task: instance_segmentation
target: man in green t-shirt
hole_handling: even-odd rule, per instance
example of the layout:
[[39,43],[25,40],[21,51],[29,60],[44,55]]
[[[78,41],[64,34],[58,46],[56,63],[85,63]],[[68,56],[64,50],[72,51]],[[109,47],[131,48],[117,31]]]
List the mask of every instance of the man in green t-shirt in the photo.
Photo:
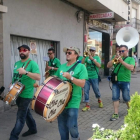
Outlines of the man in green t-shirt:
[[86,80],[86,83],[84,89],[84,91],[86,106],[81,110],[84,111],[90,110],[89,100],[89,96],[90,84],[92,85],[92,88],[94,92],[97,99],[98,99],[99,107],[102,108],[103,106],[103,104],[101,100],[101,95],[99,89],[98,73],[99,70],[97,69],[101,67],[101,61],[99,56],[95,55],[96,49],[95,47],[91,47],[89,51],[90,51],[90,52],[89,56],[83,58],[82,63],[85,63],[87,69],[88,75],[88,80]]
[[[85,79],[87,79],[88,78],[87,71],[84,65],[80,63],[77,62],[77,58],[79,53],[77,49],[78,48],[72,47],[68,48],[65,48],[64,51],[66,53],[66,57],[67,63],[61,65],[57,71],[55,75],[61,79],[65,81],[65,80],[69,81],[72,85],[72,95],[70,100],[67,105],[63,111],[58,117],[58,125],[59,131],[61,138],[61,140],[69,140],[69,132],[71,135],[72,139],[77,140],[79,140],[78,125],[77,121],[78,117],[78,110],[79,108],[82,95],[82,92],[81,87],[84,87],[85,83]],[[66,72],[71,68],[76,64],[77,64],[75,68],[71,69],[71,71],[70,72]]]
[[[114,108],[114,113],[110,119],[112,121],[119,119],[118,111],[119,103],[120,94],[120,90],[122,91],[122,95],[123,99],[126,103],[128,108],[129,108],[130,94],[130,83],[131,71],[134,69],[135,61],[133,57],[128,57],[128,47],[124,45],[121,45],[119,51],[119,53],[121,57],[115,56],[115,58],[117,58],[119,63],[114,65],[114,73],[118,74],[117,75],[117,81],[112,83],[112,97]],[[113,60],[112,60],[108,62],[107,67],[110,68],[113,66],[114,62]]]
[[47,64],[47,61],[46,64],[45,73],[46,71],[45,78],[47,78],[49,76],[55,75],[55,74],[57,70],[61,64],[59,59],[55,57],[55,50],[53,48],[49,48],[48,51],[48,55],[50,59]]
[[[29,106],[31,101],[33,97],[34,91],[34,85],[36,81],[36,80],[40,80],[40,75],[39,68],[37,64],[37,63],[32,60],[30,62],[29,53],[30,55],[30,50],[29,46],[25,45],[23,45],[18,47],[19,53],[21,60],[15,63],[13,72],[13,76],[12,83],[16,82],[17,81],[21,82],[25,87],[25,88],[18,97],[16,101],[17,107],[18,105],[17,117],[15,125],[11,133],[10,138],[9,140],[18,140],[18,137],[24,126],[25,123],[25,121],[29,129],[29,130],[21,135],[24,137],[33,134],[37,133],[37,130],[35,121],[32,116],[30,112]],[[27,67],[26,68],[26,69],[23,68]]]
[[79,57],[78,55],[77,62],[78,60],[81,64],[83,57],[84,56],[80,56],[80,52],[81,53],[79,48],[77,48],[79,52]]

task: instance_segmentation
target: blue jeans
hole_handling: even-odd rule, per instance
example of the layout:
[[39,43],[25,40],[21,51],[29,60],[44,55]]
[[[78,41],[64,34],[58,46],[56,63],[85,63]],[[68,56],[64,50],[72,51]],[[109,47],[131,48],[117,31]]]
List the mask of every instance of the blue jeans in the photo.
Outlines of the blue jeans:
[[101,96],[99,89],[99,85],[98,78],[96,79],[90,79],[86,80],[85,86],[84,87],[85,101],[85,102],[89,102],[89,97],[90,83],[92,86],[92,88],[95,94],[96,98],[100,98]]
[[113,83],[112,88],[112,100],[114,101],[118,101],[120,98],[120,89],[122,91],[122,95],[123,99],[125,102],[129,102],[130,100],[130,82],[115,82],[117,83]]
[[79,139],[78,126],[77,120],[78,118],[78,108],[67,108],[69,109],[64,109],[62,113],[58,116],[58,125],[59,131],[61,138],[61,140],[69,140],[69,132],[71,135],[72,140],[77,140]]
[[24,126],[26,120],[26,123],[29,129],[29,131],[33,132],[37,131],[36,126],[35,120],[33,118],[30,112],[29,107],[31,99],[27,98],[18,97],[16,101],[16,103],[18,107],[16,122],[14,127],[12,131],[10,136],[10,140],[18,140],[18,137]]

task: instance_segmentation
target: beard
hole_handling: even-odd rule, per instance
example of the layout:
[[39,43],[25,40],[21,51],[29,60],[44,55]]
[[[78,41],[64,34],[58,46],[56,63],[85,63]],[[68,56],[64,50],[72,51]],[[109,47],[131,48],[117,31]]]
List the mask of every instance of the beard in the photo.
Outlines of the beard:
[[70,61],[70,60],[66,58],[66,61]]
[[25,58],[26,60],[27,56],[23,54],[20,54],[20,58],[24,60]]

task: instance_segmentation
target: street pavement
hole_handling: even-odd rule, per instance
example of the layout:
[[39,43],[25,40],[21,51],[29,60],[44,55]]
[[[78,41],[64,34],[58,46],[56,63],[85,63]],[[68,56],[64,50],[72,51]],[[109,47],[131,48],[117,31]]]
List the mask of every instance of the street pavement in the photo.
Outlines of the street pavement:
[[[124,121],[124,117],[127,113],[127,110],[126,105],[123,101],[121,96],[119,111],[120,119],[119,119],[115,121],[110,121],[110,118],[114,112],[113,111],[112,101],[111,97],[112,97],[111,91],[109,87],[109,83],[107,79],[108,78],[104,78],[100,84],[100,91],[102,96],[102,100],[104,105],[104,108],[98,108],[98,104],[92,89],[90,91],[90,98],[91,110],[86,112],[82,112],[81,110],[85,105],[85,103],[81,103],[79,111],[79,116],[78,120],[80,137],[81,137],[81,140],[88,140],[92,135],[93,134],[92,129],[92,124],[98,123],[101,127],[109,129],[117,130],[120,128]],[[26,137],[22,137],[21,134],[28,130],[27,126],[25,125],[19,137],[19,140],[60,140],[59,132],[58,131],[57,120],[51,123],[47,122],[40,116],[33,111],[31,111],[36,121],[37,125],[38,132],[37,134]],[[10,107],[4,105],[4,113],[1,108],[0,115],[0,140],[9,140],[10,133],[15,124],[17,108],[16,106]],[[137,75],[132,75],[131,78],[131,95],[135,93],[137,90],[140,94],[140,73],[135,74]]]

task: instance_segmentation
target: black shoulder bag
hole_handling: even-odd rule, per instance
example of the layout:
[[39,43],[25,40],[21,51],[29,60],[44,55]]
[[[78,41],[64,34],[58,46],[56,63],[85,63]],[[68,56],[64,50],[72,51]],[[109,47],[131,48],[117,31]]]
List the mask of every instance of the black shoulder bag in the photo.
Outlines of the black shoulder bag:
[[94,61],[91,61],[94,67],[94,69],[95,69],[98,76],[98,82],[101,82],[101,78],[98,73],[94,63],[92,62]]

